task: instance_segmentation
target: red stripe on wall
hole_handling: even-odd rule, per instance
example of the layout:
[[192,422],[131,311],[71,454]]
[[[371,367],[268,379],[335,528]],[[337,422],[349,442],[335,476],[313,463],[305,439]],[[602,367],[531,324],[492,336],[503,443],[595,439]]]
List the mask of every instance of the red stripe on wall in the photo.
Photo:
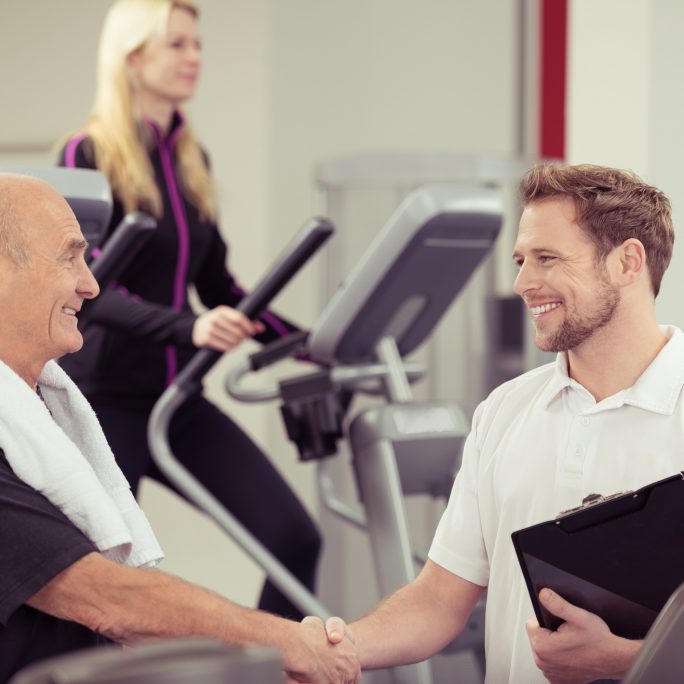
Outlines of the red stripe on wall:
[[567,0],[540,0],[540,64],[541,68],[540,99],[540,143],[539,152],[542,157],[565,158],[565,117],[567,54]]

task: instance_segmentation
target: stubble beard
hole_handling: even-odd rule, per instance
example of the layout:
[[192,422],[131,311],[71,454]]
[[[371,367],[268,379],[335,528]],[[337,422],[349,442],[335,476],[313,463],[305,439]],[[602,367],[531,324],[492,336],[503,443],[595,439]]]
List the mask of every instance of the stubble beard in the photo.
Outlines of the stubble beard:
[[599,303],[595,309],[583,315],[575,314],[568,314],[557,330],[548,337],[542,337],[537,332],[536,343],[540,350],[550,352],[565,352],[576,348],[587,340],[600,329],[607,325],[613,318],[619,304],[620,298],[619,288],[604,281],[596,294],[596,298]]

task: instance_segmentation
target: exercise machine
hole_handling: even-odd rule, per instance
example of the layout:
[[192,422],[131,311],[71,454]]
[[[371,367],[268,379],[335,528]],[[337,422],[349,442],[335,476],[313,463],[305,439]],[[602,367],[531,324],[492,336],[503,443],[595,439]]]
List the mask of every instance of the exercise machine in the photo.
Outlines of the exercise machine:
[[684,583],[672,595],[661,611],[649,630],[641,648],[621,684],[680,684],[684,679],[684,654],[682,647],[684,640]]
[[10,680],[10,684],[130,684],[190,684],[282,684],[282,662],[276,650],[264,647],[232,647],[214,640],[188,638],[157,641],[127,649],[112,645],[93,649],[85,649],[47,659],[25,668]]
[[[242,526],[240,522],[175,458],[169,444],[168,433],[170,422],[177,409],[186,401],[202,391],[202,378],[223,355],[219,352],[208,349],[202,349],[196,353],[155,403],[148,425],[148,441],[152,455],[159,468],[186,497],[211,517],[260,565],[273,577],[274,584],[300,607],[305,606],[304,612],[315,614],[326,614],[326,610],[296,578],[292,576],[270,552]],[[308,260],[328,239],[335,232],[332,224],[324,218],[314,218],[304,225],[285,248],[271,268],[250,294],[243,298],[237,308],[249,318],[256,318]]]
[[[415,402],[410,386],[424,372],[415,364],[404,364],[403,359],[424,342],[492,247],[500,229],[502,209],[498,193],[490,188],[464,184],[435,184],[414,190],[401,204],[320,315],[302,349],[293,338],[290,351],[281,344],[283,354],[305,352],[328,367],[320,371],[281,381],[276,388],[242,389],[242,379],[277,359],[276,343],[249,358],[229,375],[226,386],[230,395],[245,402],[281,398],[283,416],[290,439],[297,445],[302,460],[319,459],[318,476],[323,504],[338,517],[368,532],[380,595],[386,595],[415,578],[415,561],[424,562],[411,548],[403,496],[426,493],[436,497],[447,497],[460,462],[461,449],[469,427],[461,408],[450,402]],[[348,439],[363,515],[338,497],[326,458],[337,452],[336,442],[343,437]],[[484,604],[480,604],[453,649],[473,649],[483,669],[482,633]],[[392,677],[397,684],[431,682],[429,667],[426,663],[396,669]],[[348,416],[352,395],[369,392],[383,395],[387,403]]]
[[[497,190],[477,185],[442,183],[419,188],[404,200],[327,306],[308,336],[299,333],[269,345],[237,367],[228,377],[227,391],[241,401],[282,400],[285,425],[303,460],[322,459],[335,454],[338,439],[348,438],[365,515],[360,516],[336,497],[323,465],[318,467],[325,504],[348,521],[369,530],[379,587],[383,595],[414,578],[415,568],[403,504],[403,495],[424,492],[446,497],[460,462],[461,448],[469,426],[459,406],[446,402],[414,402],[409,383],[423,373],[416,364],[406,364],[401,360],[424,342],[493,245],[502,224],[502,202]],[[183,402],[183,384],[190,382],[195,392],[207,367],[196,373],[188,366],[177,383],[164,393],[153,413],[148,432],[150,447],[159,468],[183,492],[210,516],[260,564],[274,584],[305,612],[326,618],[330,612],[220,506],[212,496],[177,462],[168,446],[167,429],[172,412]],[[303,352],[322,365],[321,370],[281,381],[274,387],[246,390],[241,383],[245,376],[280,360]],[[353,395],[360,392],[382,393],[388,401],[384,406],[364,411],[352,419],[347,416]],[[430,665],[425,663],[395,669],[395,684],[430,684]],[[481,648],[481,624],[465,632],[468,648]]]

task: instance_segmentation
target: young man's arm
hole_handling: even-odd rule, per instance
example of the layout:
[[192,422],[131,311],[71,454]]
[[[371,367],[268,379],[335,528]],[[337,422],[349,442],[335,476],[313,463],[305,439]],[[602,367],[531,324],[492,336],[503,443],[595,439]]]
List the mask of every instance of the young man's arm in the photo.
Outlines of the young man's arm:
[[[466,623],[475,605],[484,592],[485,588],[472,583],[448,571],[429,559],[418,577],[382,601],[371,613],[350,625],[358,652],[362,669],[371,669],[416,663],[426,659],[437,653],[459,633]],[[339,631],[339,622],[326,624],[330,640],[335,641],[334,631]]]
[[546,609],[565,621],[557,630],[553,631],[540,627],[536,620],[529,621],[526,626],[536,664],[552,684],[583,684],[599,679],[622,679],[641,646],[643,641],[624,639],[611,633],[606,623],[596,615],[571,604],[550,589],[543,589],[540,593],[540,600]]
[[77,622],[120,643],[132,644],[150,638],[193,636],[215,637],[231,644],[258,644],[274,646],[281,651],[285,669],[294,681],[327,684],[350,684],[359,681],[359,669],[353,644],[347,639],[335,646],[328,643],[322,627],[314,621],[300,624],[270,614],[241,607],[208,591],[158,571],[132,568],[112,562],[97,553],[91,553],[78,560],[50,581],[27,602],[33,608],[60,618]]

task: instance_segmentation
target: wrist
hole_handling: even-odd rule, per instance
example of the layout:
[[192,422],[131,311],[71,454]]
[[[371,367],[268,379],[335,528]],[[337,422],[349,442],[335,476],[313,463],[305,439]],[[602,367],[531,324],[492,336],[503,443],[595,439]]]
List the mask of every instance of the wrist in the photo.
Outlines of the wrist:
[[273,616],[277,623],[271,626],[267,632],[269,644],[275,647],[280,651],[283,662],[283,667],[286,672],[297,672],[303,670],[303,665],[306,661],[305,645],[300,632],[300,624],[290,620]]
[[632,640],[619,637],[614,652],[614,660],[611,664],[611,672],[608,676],[614,679],[622,679],[631,665],[642,645],[644,641],[638,640]]
[[360,620],[347,625],[353,636],[354,646],[362,669],[374,669],[377,665],[372,653],[368,649],[370,643],[366,637],[363,620]]

